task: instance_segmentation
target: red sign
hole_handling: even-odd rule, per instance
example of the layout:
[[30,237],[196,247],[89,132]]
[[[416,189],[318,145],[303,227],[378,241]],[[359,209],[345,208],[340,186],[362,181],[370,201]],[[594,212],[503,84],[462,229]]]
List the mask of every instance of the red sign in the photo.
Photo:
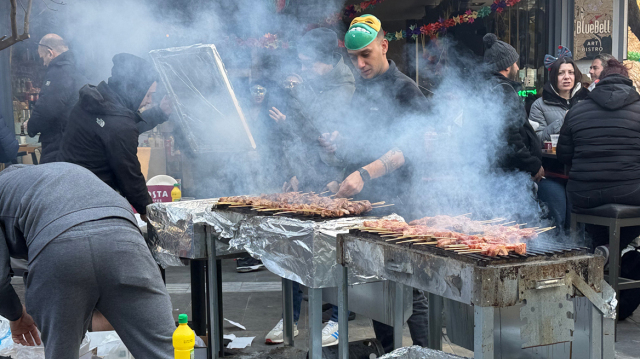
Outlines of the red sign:
[[174,187],[173,185],[148,185],[147,187],[150,195],[154,203],[161,202],[172,202],[171,193]]

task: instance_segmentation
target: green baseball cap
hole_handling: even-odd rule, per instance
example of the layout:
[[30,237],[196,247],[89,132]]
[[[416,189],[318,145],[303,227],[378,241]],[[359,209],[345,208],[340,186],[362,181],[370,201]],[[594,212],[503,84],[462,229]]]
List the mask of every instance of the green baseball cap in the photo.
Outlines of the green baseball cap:
[[379,19],[372,15],[367,14],[356,18],[352,21],[348,30],[345,35],[345,47],[349,50],[359,50],[371,44],[376,38],[381,30],[381,23]]

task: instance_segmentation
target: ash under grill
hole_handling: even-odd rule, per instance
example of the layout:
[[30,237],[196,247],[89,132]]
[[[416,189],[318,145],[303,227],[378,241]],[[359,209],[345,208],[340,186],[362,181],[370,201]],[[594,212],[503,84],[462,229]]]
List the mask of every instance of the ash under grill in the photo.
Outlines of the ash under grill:
[[373,233],[352,229],[350,233],[359,237],[370,239],[401,247],[405,247],[444,256],[480,266],[499,264],[513,264],[530,261],[535,261],[547,258],[552,259],[565,258],[587,254],[588,248],[562,244],[549,241],[539,238],[533,239],[527,243],[527,247],[526,254],[522,255],[514,253],[507,255],[493,257],[476,253],[457,253],[456,251],[438,247],[434,244],[421,244],[419,242],[394,244],[396,243]]

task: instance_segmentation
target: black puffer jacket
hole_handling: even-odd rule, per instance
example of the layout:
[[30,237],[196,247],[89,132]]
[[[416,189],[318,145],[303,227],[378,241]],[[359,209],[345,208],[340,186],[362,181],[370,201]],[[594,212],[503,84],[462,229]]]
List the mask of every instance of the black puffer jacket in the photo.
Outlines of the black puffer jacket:
[[39,139],[42,145],[41,163],[55,162],[68,116],[78,99],[80,88],[89,82],[77,69],[74,54],[70,51],[66,51],[52,60],[44,78],[40,94],[28,123],[27,129],[29,136],[33,137],[40,133]]
[[530,173],[533,176],[538,172],[542,165],[541,159],[542,157],[541,144],[534,130],[528,120],[524,104],[518,94],[520,87],[520,83],[508,79],[500,73],[496,72],[492,76],[492,91],[501,97],[506,107],[506,116],[505,135],[507,139],[507,148],[504,155],[499,164],[506,170],[518,170]]
[[567,191],[582,191],[628,184],[640,183],[640,96],[635,89],[631,80],[619,75],[611,75],[602,79],[586,99],[575,106],[568,112],[561,130],[557,149],[558,159],[562,162],[571,166]]

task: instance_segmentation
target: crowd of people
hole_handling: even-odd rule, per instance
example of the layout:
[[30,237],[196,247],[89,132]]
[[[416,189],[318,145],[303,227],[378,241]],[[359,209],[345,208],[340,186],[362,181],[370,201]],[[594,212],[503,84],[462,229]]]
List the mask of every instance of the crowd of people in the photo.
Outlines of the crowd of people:
[[[42,332],[48,358],[76,358],[83,332],[102,314],[119,333],[135,357],[172,358],[171,335],[175,329],[169,296],[134,219],[131,206],[146,220],[146,207],[151,201],[137,156],[138,135],[169,119],[172,112],[171,99],[160,95],[158,76],[150,62],[130,54],[116,54],[110,78],[96,86],[88,84],[75,65],[74,57],[62,38],[51,33],[41,39],[38,51],[48,69],[32,118],[24,125],[30,136],[40,135],[42,146],[41,166],[12,166],[0,173],[0,221],[4,240],[0,241],[0,314],[10,320],[14,341],[24,344],[39,343],[36,325]],[[432,105],[414,81],[400,71],[387,54],[389,47],[379,18],[363,14],[352,21],[343,41],[349,58],[341,56],[336,32],[326,28],[309,30],[296,46],[299,66],[295,74],[288,74],[280,83],[266,77],[253,79],[248,89],[250,101],[243,107],[258,147],[251,174],[265,187],[291,191],[330,191],[339,197],[391,202],[408,216],[416,205],[409,190],[420,154],[416,149],[424,134],[397,130],[413,128],[404,122],[424,117]],[[565,227],[572,208],[591,208],[610,203],[640,205],[640,165],[634,161],[640,157],[640,98],[623,64],[608,55],[600,55],[591,63],[591,86],[580,83],[582,76],[568,49],[561,47],[556,57],[548,55],[545,61],[550,79],[528,114],[520,95],[518,52],[493,34],[484,35],[484,64],[489,90],[504,107],[504,143],[495,168],[528,174],[537,187],[537,195],[558,227]],[[407,322],[415,345],[427,346],[427,300],[424,292],[413,290],[413,314]],[[546,178],[542,160],[543,142],[558,134],[557,159],[571,166],[568,181]],[[23,306],[9,283],[10,257],[28,259],[27,304]],[[11,162],[19,149],[12,131],[0,125],[0,161]],[[338,343],[338,320],[336,311],[323,330],[322,342],[324,346]],[[374,321],[375,334],[387,352],[393,348],[392,327]],[[266,343],[283,343],[282,320],[266,336]],[[594,247],[606,245],[608,238],[599,228],[591,228]],[[632,228],[622,230],[622,248],[640,234],[640,229]],[[298,286],[294,287],[294,322],[299,320],[302,297]],[[632,297],[621,317],[638,306]]]

